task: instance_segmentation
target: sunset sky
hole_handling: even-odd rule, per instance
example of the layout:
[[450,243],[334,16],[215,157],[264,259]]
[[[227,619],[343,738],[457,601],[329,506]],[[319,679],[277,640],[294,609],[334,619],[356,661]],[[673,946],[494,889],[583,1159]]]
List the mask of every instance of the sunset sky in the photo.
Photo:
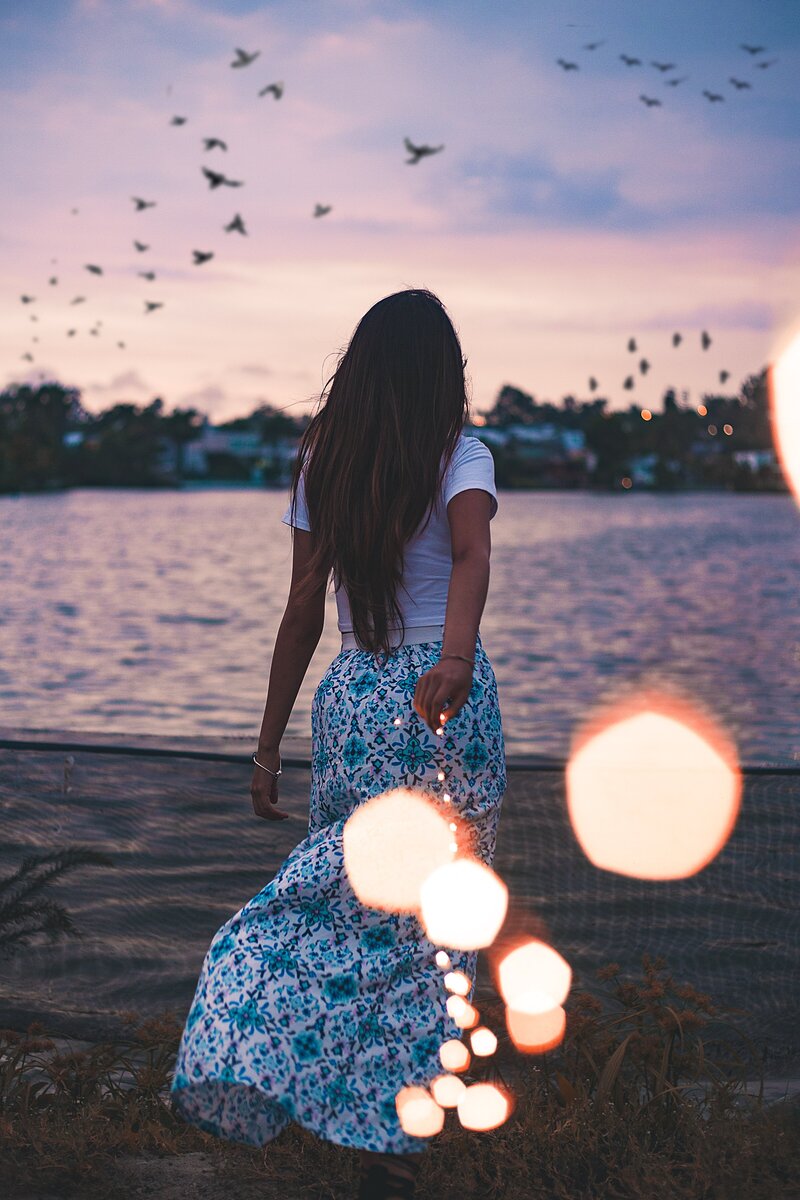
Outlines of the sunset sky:
[[[765,363],[800,316],[800,27],[797,0],[674,0],[668,5],[629,0],[503,0],[499,3],[384,0],[32,0],[0,0],[3,187],[0,196],[0,385],[47,376],[81,388],[86,407],[96,411],[118,400],[198,406],[216,420],[243,414],[259,402],[308,410],[363,312],[384,295],[407,286],[429,286],[443,298],[462,337],[476,411],[487,409],[504,382],[546,399],[589,398],[588,377],[594,374],[613,408],[635,403],[660,409],[664,387],[688,388],[692,401],[716,385],[720,368],[731,371],[728,392]],[[403,136],[446,148],[413,166],[407,164]],[[200,170],[204,164],[245,185],[210,189]],[[261,53],[250,66],[232,70],[235,46]],[[222,230],[239,211],[250,236]],[[286,84],[281,100],[257,92],[276,80]],[[202,137],[224,138],[229,150],[203,150]],[[156,207],[135,213],[133,195],[157,201]],[[192,266],[192,250],[213,251],[212,261]],[[333,206],[323,218],[311,217],[317,202]],[[702,328],[714,339],[708,352],[699,348]],[[635,369],[642,355],[653,365],[646,377]],[[740,49],[741,42],[766,47],[757,56]],[[621,387],[631,371],[638,376],[634,392]],[[685,333],[681,348],[671,348],[673,329]],[[619,54],[639,57],[643,65],[625,66]],[[85,263],[102,265],[102,278],[86,272]],[[145,316],[145,299],[165,306]],[[651,60],[678,64],[661,73]],[[664,102],[647,108],[640,93]],[[642,353],[627,353],[632,334]],[[565,72],[557,57],[580,66]],[[711,103],[702,89],[725,96]],[[151,247],[138,254],[134,237]]]

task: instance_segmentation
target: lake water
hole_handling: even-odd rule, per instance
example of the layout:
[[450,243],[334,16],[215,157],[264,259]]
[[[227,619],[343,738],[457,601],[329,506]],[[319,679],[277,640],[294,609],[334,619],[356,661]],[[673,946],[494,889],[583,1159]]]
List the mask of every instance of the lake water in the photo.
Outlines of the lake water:
[[[492,523],[492,575],[481,634],[497,675],[507,752],[565,756],[576,729],[598,704],[644,686],[668,685],[691,697],[730,732],[744,763],[800,762],[800,514],[791,495],[501,492],[499,512]],[[78,489],[64,493],[0,497],[0,725],[60,729],[187,736],[224,735],[255,741],[263,713],[271,652],[289,586],[292,535],[280,519],[286,504],[285,491],[203,487],[177,491]],[[324,631],[286,731],[292,738],[309,738],[313,689],[339,647],[332,593]]]

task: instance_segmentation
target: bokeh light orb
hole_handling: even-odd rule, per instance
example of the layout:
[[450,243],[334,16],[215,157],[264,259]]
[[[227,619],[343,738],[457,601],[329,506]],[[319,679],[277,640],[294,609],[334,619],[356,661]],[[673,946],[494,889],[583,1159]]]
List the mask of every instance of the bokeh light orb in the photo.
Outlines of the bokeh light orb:
[[540,939],[529,939],[504,955],[499,961],[497,968],[498,989],[507,1006],[519,1012],[542,1013],[561,1005],[568,995],[572,979],[571,968],[564,958],[552,947]]
[[473,1005],[466,1003],[453,1018],[456,1025],[463,1029],[469,1029],[477,1025],[479,1018],[479,1012]]
[[800,502],[800,331],[797,331],[778,354],[768,373],[768,391],[774,439],[778,456],[789,484],[796,499]]
[[497,1048],[497,1038],[495,1034],[485,1026],[480,1026],[472,1031],[470,1037],[470,1041],[472,1052],[477,1056],[486,1057],[494,1053]]
[[371,798],[356,808],[344,824],[342,837],[345,868],[353,890],[361,903],[369,907],[396,912],[415,912],[419,909],[421,884],[440,866],[452,862],[448,821],[440,815],[433,801],[420,791],[407,788],[397,788]]
[[447,1072],[460,1072],[466,1070],[470,1063],[471,1057],[468,1047],[460,1040],[455,1038],[445,1041],[440,1048],[439,1055],[442,1065]]
[[514,1045],[519,1051],[527,1053],[542,1053],[553,1048],[563,1040],[566,1026],[566,1011],[561,1005],[542,1012],[519,1012],[510,1008],[506,1008],[506,1023],[509,1035]]
[[742,782],[732,745],[706,717],[677,699],[648,695],[617,708],[586,737],[570,757],[566,774],[567,805],[573,831],[585,854],[595,866],[624,875],[651,880],[678,879],[698,872],[713,859],[728,839],[738,815]]
[[481,1082],[467,1086],[459,1099],[457,1107],[458,1116],[462,1127],[473,1130],[484,1131],[496,1128],[506,1120],[512,1111],[511,1094],[496,1084],[488,1082]]
[[397,1094],[395,1102],[400,1124],[404,1132],[416,1137],[430,1137],[440,1132],[444,1123],[444,1110],[429,1093],[425,1088],[417,1086],[403,1087]]
[[444,986],[450,991],[462,996],[466,996],[471,988],[472,984],[467,975],[460,971],[453,971],[446,974],[444,978]]
[[427,936],[434,943],[458,949],[472,950],[490,945],[502,925],[508,905],[508,889],[496,873],[484,863],[470,858],[461,858],[437,867],[426,878],[420,889],[420,919]]
[[456,1108],[466,1086],[461,1078],[451,1074],[442,1074],[432,1080],[430,1086],[431,1093],[435,1101],[443,1108]]

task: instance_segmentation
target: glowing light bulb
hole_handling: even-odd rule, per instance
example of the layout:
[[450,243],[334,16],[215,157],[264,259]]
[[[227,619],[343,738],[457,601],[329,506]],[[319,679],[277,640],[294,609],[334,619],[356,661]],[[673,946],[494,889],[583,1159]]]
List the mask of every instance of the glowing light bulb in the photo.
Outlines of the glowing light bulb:
[[451,961],[445,950],[440,950],[436,952],[435,959],[436,962],[439,967],[445,969],[451,965]]
[[444,1042],[440,1048],[439,1055],[442,1066],[448,1071],[462,1072],[467,1069],[471,1060],[471,1055],[466,1045],[460,1040],[454,1038]]
[[[479,1018],[479,1011],[472,1005],[466,1002],[464,1008],[459,1011],[457,1015],[453,1016],[453,1020],[459,1028],[465,1029],[469,1029],[477,1025]],[[461,999],[461,997],[456,998]]]
[[495,1128],[502,1124],[510,1114],[512,1106],[510,1095],[495,1084],[480,1082],[466,1087],[458,1102],[457,1111],[462,1128],[476,1130],[487,1130]]
[[442,1108],[456,1108],[466,1086],[463,1081],[455,1075],[444,1074],[438,1076],[431,1081],[430,1089],[434,1099]]
[[491,1030],[484,1026],[480,1026],[472,1031],[470,1037],[470,1041],[473,1053],[478,1056],[488,1056],[494,1053],[497,1047],[497,1038]]
[[415,1086],[401,1088],[396,1097],[396,1107],[401,1127],[408,1134],[419,1137],[430,1137],[440,1132],[444,1123],[444,1110],[424,1088]]
[[466,974],[460,971],[453,971],[446,974],[444,980],[444,986],[451,992],[462,996],[466,996],[472,985],[470,980]]
[[440,770],[439,770],[437,774],[437,778],[439,781],[443,781],[445,779],[445,775],[444,771]]
[[400,717],[396,717],[393,722],[394,726],[397,727],[401,726],[404,720]]
[[447,998],[446,1006],[448,1014],[455,1020],[467,1010],[468,1004],[461,995],[452,994]]

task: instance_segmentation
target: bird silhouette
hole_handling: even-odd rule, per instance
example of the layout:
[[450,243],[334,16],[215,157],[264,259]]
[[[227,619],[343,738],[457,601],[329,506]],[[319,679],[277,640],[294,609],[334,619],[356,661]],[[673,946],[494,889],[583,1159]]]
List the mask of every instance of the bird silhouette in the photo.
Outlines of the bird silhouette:
[[649,107],[656,106],[661,106],[662,102],[658,99],[649,97],[643,94],[638,97],[645,105]]
[[39,338],[35,336],[31,338],[33,343],[38,343],[39,339]]
[[75,329],[71,329],[67,331],[67,336],[70,337],[76,336],[75,335],[77,331]]
[[34,302],[36,298],[34,296],[30,296],[26,294],[22,294],[20,299],[23,304],[28,304]]
[[85,269],[90,272],[97,275],[102,275],[103,271],[101,267],[94,264],[85,264]]
[[215,148],[219,148],[226,152],[228,148],[227,144],[221,139],[215,137],[203,138],[205,151],[209,151]]
[[670,63],[663,63],[656,61],[652,61],[650,64],[660,71],[665,72],[671,70],[675,68],[676,64]]
[[734,77],[730,77],[729,82],[738,90],[751,88],[752,86],[749,82],[745,81],[741,81]]
[[624,54],[620,54],[619,58],[628,66],[638,65],[642,65],[640,60],[637,58],[629,56]]
[[704,351],[708,349],[712,342],[710,335],[704,330],[701,335],[701,340],[702,348]]
[[690,77],[676,77],[665,81],[666,86],[676,87],[681,83],[686,81]]
[[605,40],[589,43],[584,45],[583,49],[592,51],[605,43]]
[[327,205],[327,206],[317,203],[314,209],[313,216],[316,218],[322,217],[331,211],[332,207],[331,205]]
[[71,215],[77,215],[80,209],[76,208],[72,208],[74,209],[71,209]]
[[639,367],[641,374],[645,375],[650,368],[650,364],[651,365],[647,359],[643,358],[639,363]]
[[627,376],[623,384],[623,388],[627,390],[633,389],[635,385],[634,376]]
[[121,341],[118,341],[117,344],[118,348],[125,348],[125,343]]
[[778,62],[778,58],[770,60],[763,60],[755,64],[760,69],[765,69]]
[[39,318],[35,315],[32,315],[28,318],[33,322],[38,322]]
[[193,265],[201,265],[214,257],[213,252],[202,252],[197,250],[193,250],[194,261]]
[[720,94],[714,93],[704,89],[702,93],[710,102],[719,102],[724,101],[724,97]]
[[136,206],[136,211],[140,211],[150,207],[155,206],[156,202],[150,202],[138,197],[131,197]]
[[217,187],[223,185],[235,187],[242,186],[242,181],[233,181],[228,179],[224,174],[212,171],[204,166],[200,169],[209,181],[209,185],[212,190]]
[[679,346],[682,340],[682,334],[678,332],[674,332],[672,336],[672,343],[673,347]]
[[89,333],[93,336],[98,336],[99,331],[96,329],[90,329]]
[[764,52],[766,48],[761,46],[753,46],[745,44],[740,44],[740,48],[746,51],[752,55],[756,55]]
[[242,218],[238,212],[235,215],[229,223],[223,227],[226,232],[236,231],[243,235],[248,235]]
[[149,249],[149,245],[139,242],[138,240],[134,240],[133,244],[138,252],[144,252]]
[[561,58],[556,60],[557,64],[561,66],[565,71],[575,70],[579,70],[578,64],[573,62],[567,61]]
[[405,148],[412,157],[405,161],[409,164],[415,164],[423,158],[440,152],[444,149],[444,144],[437,147],[432,147],[426,144],[418,145],[413,144],[408,137],[404,137],[404,144]]
[[141,277],[149,281],[153,281],[157,278],[155,272],[149,271],[143,272],[141,271],[137,274]]
[[54,276],[55,277],[50,277],[48,281],[50,285],[57,285],[58,283],[58,278]]
[[174,126],[180,126],[186,123],[188,118],[179,116],[174,116],[171,120],[170,124]]
[[239,48],[235,48],[235,53],[237,57],[229,66],[236,68],[244,67],[250,64],[260,55],[260,51],[249,53]]
[[24,360],[26,360],[32,362],[34,361],[33,356],[28,352],[27,352],[20,357]]
[[276,100],[280,99],[284,90],[284,83],[282,82],[271,83],[259,91],[258,96],[262,97],[271,92]]
[[163,306],[163,302],[153,302],[145,301],[145,315]]
[[720,370],[719,375],[719,380],[721,384],[724,384],[728,379],[730,375],[729,371],[725,370]]
[[598,386],[598,382],[595,377],[591,376],[588,382],[589,388],[592,392],[596,390]]
[[86,298],[83,296],[78,296],[69,302],[72,305],[74,305],[85,302]]
[[627,348],[629,352],[635,352],[637,349],[637,344],[635,338],[631,337],[628,342]]

